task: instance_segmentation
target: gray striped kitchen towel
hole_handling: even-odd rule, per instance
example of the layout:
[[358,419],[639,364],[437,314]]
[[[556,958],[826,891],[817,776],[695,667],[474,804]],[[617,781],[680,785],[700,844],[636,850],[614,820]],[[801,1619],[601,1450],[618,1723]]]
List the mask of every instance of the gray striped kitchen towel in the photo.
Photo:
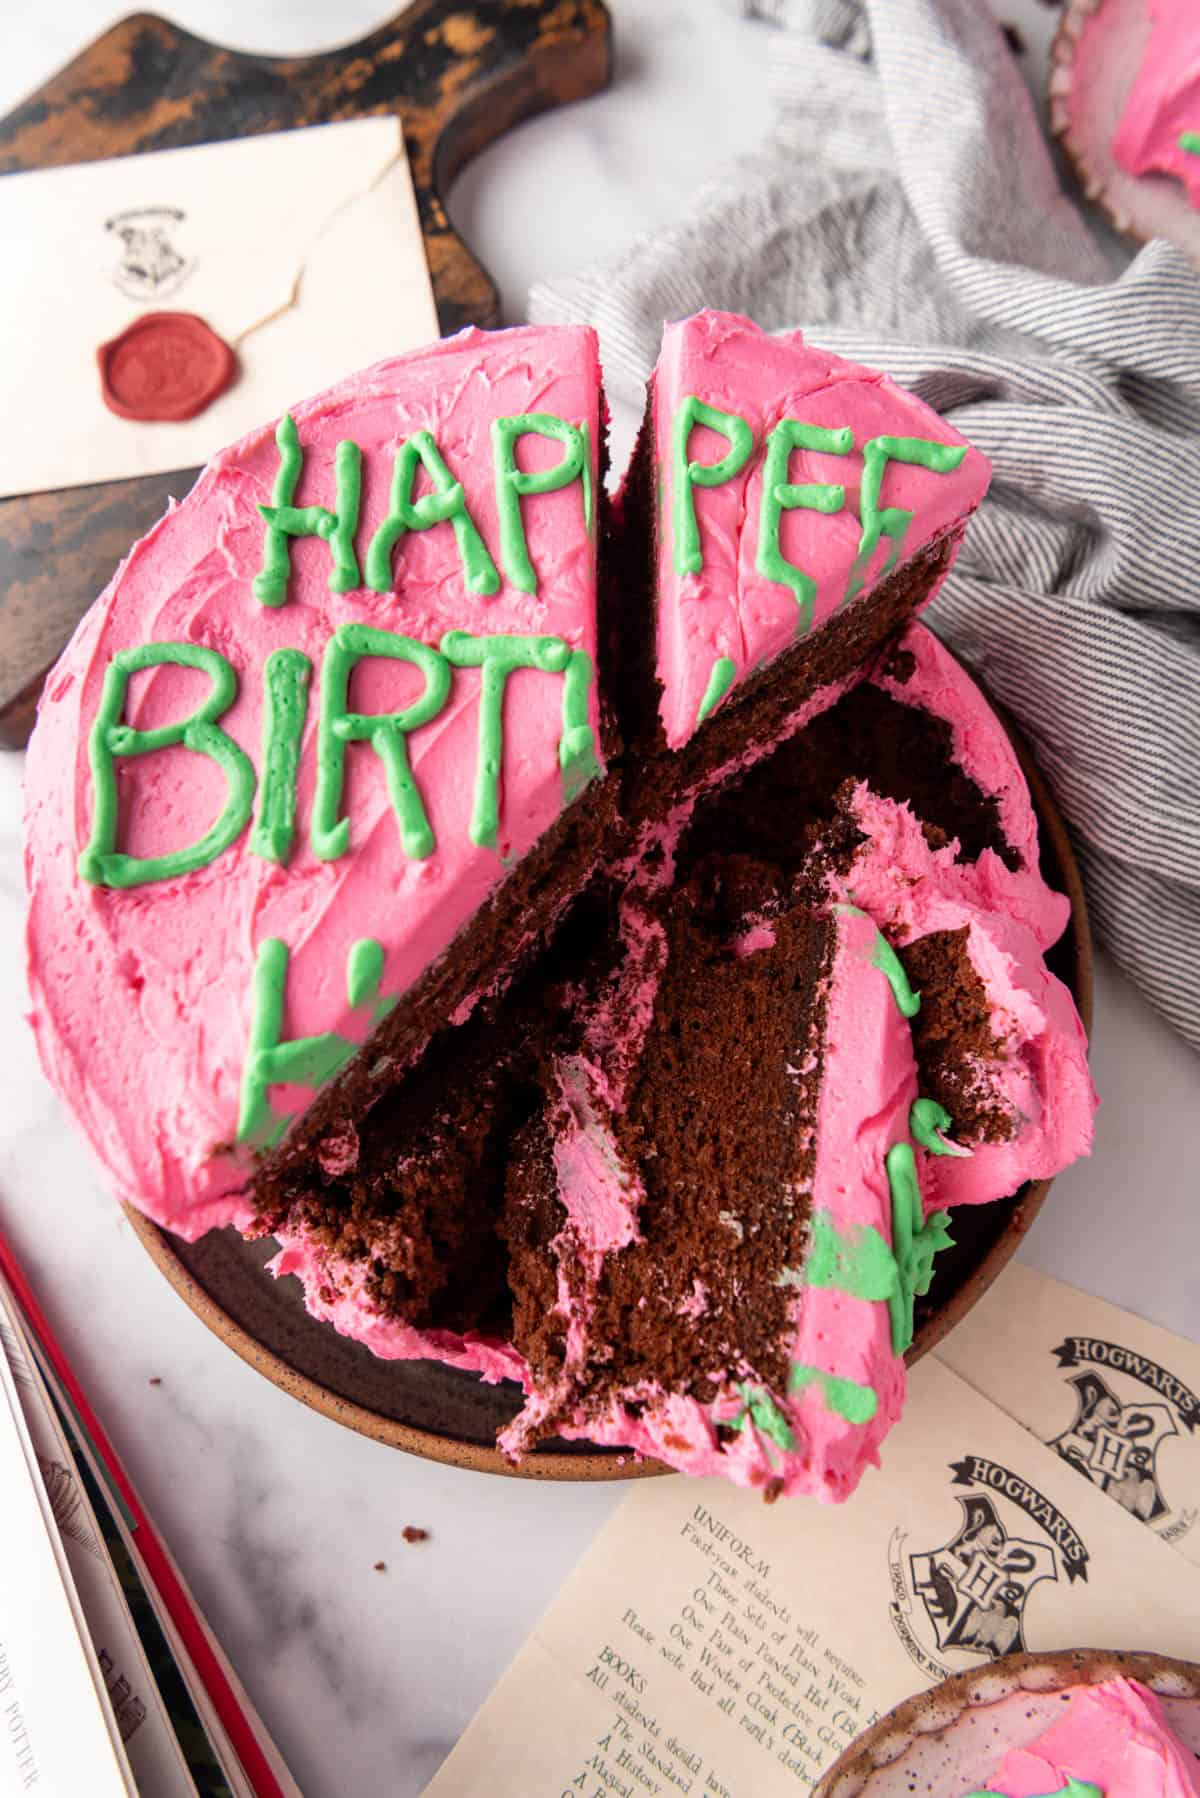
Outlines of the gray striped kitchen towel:
[[947,415],[993,460],[994,484],[928,620],[968,659],[1029,735],[1076,837],[1099,939],[1173,1025],[1200,1049],[1200,275],[1166,242],[1147,245],[1121,274],[1065,194],[1018,68],[983,0],[743,0],[748,29],[770,30],[774,122],[763,146],[708,183],[678,226],[634,243],[617,263],[534,289],[528,310],[539,321],[589,320],[599,327],[609,384],[635,399],[656,357],[662,320],[709,306],[744,311],[769,329],[804,325],[823,345],[884,368]]

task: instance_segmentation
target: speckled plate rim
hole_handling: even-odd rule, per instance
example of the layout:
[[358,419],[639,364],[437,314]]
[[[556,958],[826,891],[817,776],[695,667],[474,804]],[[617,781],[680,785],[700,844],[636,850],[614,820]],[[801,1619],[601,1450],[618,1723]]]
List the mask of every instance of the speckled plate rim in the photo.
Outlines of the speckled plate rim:
[[[182,1264],[169,1235],[132,1206],[122,1204],[128,1222],[149,1256],[197,1317],[238,1356],[283,1391],[327,1417],[371,1439],[439,1463],[503,1476],[545,1481],[601,1482],[658,1476],[673,1471],[656,1461],[605,1451],[571,1453],[537,1449],[514,1466],[496,1447],[465,1441],[388,1418],[334,1392],[295,1369],[241,1326]],[[1069,983],[1086,1032],[1091,1032],[1093,997],[1093,951],[1082,878],[1062,816],[1025,742],[1003,709],[989,700],[1008,732],[1030,788],[1043,844],[1056,860],[1062,887],[1070,898],[1075,954]],[[992,1285],[1031,1226],[1053,1183],[1050,1179],[1030,1183],[1019,1198],[1008,1225],[977,1268],[921,1328],[906,1358],[910,1367],[937,1346]]]
[[859,1798],[873,1775],[898,1761],[919,1739],[943,1733],[971,1709],[987,1706],[1019,1693],[1044,1694],[1122,1677],[1135,1679],[1160,1696],[1200,1700],[1200,1665],[1152,1652],[1087,1648],[1019,1653],[1000,1658],[984,1667],[959,1673],[897,1705],[852,1742],[814,1788],[813,1798]]

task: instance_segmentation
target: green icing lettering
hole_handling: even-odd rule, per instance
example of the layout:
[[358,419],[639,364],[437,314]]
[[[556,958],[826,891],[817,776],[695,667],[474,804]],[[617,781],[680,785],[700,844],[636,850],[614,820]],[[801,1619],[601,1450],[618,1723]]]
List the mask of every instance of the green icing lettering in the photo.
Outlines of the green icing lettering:
[[[589,435],[584,427],[576,427],[549,413],[531,413],[493,419],[492,430],[501,559],[509,581],[523,592],[537,594],[537,576],[530,559],[521,506],[523,497],[552,492],[581,479],[586,525],[590,532],[592,507]],[[561,461],[550,469],[524,472],[516,464],[516,442],[529,433],[560,441],[564,451]]]
[[920,1009],[920,995],[912,990],[905,970],[895,950],[878,929],[872,955],[872,965],[882,972],[888,981],[897,1007],[906,1020],[915,1017]]
[[703,723],[724,697],[736,679],[736,663],[726,655],[715,659],[697,714],[697,726]]
[[[699,574],[704,563],[693,490],[694,486],[717,487],[737,475],[744,466],[753,450],[753,433],[747,421],[739,415],[714,408],[693,395],[683,398],[673,422],[673,492],[674,564],[677,574]],[[692,428],[699,423],[725,437],[730,446],[726,454],[710,465],[692,461],[687,457]]]
[[864,1425],[874,1417],[878,1408],[878,1395],[872,1387],[843,1376],[828,1374],[813,1366],[798,1362],[791,1365],[789,1376],[789,1392],[794,1394],[813,1384],[818,1384],[827,1409],[853,1425]]
[[934,1099],[923,1097],[915,1100],[910,1110],[909,1123],[910,1133],[916,1142],[934,1155],[971,1158],[971,1149],[945,1140],[945,1134],[951,1131],[953,1126],[950,1114]]
[[[453,477],[431,432],[420,429],[404,442],[395,457],[388,513],[376,530],[367,549],[365,568],[367,586],[378,593],[390,592],[393,583],[392,560],[394,548],[409,530],[421,531],[448,522],[453,528],[467,589],[474,594],[493,595],[500,587],[499,573],[468,510],[463,485]],[[414,499],[414,486],[420,467],[424,467],[435,491]]]
[[1200,156],[1200,131],[1186,130],[1180,133],[1178,140],[1179,147],[1187,153]]
[[[208,865],[234,841],[251,817],[256,777],[248,756],[216,722],[236,699],[238,681],[231,663],[216,650],[189,643],[164,642],[117,651],[107,669],[88,746],[93,789],[92,833],[76,864],[80,876],[91,884],[124,889],[171,879]],[[227,782],[227,798],[217,821],[191,846],[145,859],[116,850],[119,801],[114,762],[118,756],[134,756],[178,746],[208,757],[220,768]],[[207,675],[212,688],[193,713],[178,722],[143,731],[121,722],[129,681],[139,670],[168,665],[191,667]]]
[[810,627],[817,586],[813,578],[784,557],[780,546],[780,523],[784,510],[800,508],[831,514],[844,508],[845,486],[826,483],[794,484],[789,481],[790,456],[795,448],[844,456],[852,450],[854,441],[851,428],[828,429],[785,418],[769,433],[764,467],[755,568],[764,578],[790,587],[798,606],[797,635],[804,635]]
[[885,471],[890,460],[920,466],[932,472],[943,474],[957,470],[966,455],[966,445],[951,446],[920,438],[907,438],[882,435],[868,441],[863,450],[863,473],[860,494],[861,535],[845,598],[852,601],[862,588],[870,562],[882,538],[887,536],[892,546],[880,575],[888,573],[898,558],[914,515],[911,511],[895,507],[880,507],[880,497]]
[[601,772],[589,715],[589,692],[594,676],[592,661],[586,650],[578,649],[571,652],[564,671],[562,710],[562,731],[558,753],[562,782],[562,799],[564,807],[573,802],[583,790]]
[[[269,524],[265,536],[262,569],[252,582],[252,594],[263,606],[276,607],[285,602],[290,571],[289,547],[285,533]],[[304,461],[296,426],[290,414],[284,414],[275,433],[279,460],[272,497],[274,507],[281,510],[291,509]]]
[[[413,859],[424,859],[435,849],[435,839],[411,771],[406,745],[406,735],[435,718],[448,700],[452,676],[449,662],[437,651],[410,638],[356,623],[341,625],[327,644],[321,671],[321,708],[317,753],[317,778],[311,829],[312,847],[321,860],[337,859],[347,851],[349,835],[349,820],[339,818],[346,746],[352,741],[368,741],[385,766],[389,797],[396,816],[405,853]],[[375,656],[410,662],[422,673],[426,686],[415,702],[396,712],[365,715],[348,710],[348,690],[353,669],[362,658]]]
[[290,537],[317,536],[328,543],[334,564],[328,582],[331,592],[350,592],[361,584],[354,542],[361,501],[361,449],[349,439],[338,443],[335,450],[335,510],[315,505],[300,508],[292,504],[304,461],[294,421],[286,414],[275,436],[281,457],[271,506],[258,506],[266,524],[263,567],[251,586],[255,597],[267,607],[285,603],[290,575]]
[[799,1283],[821,1289],[842,1291],[853,1297],[873,1302],[890,1301],[898,1287],[898,1269],[890,1246],[884,1237],[870,1225],[856,1225],[842,1232],[829,1211],[815,1211],[811,1218],[809,1251]]
[[[564,640],[553,636],[492,635],[475,637],[464,631],[450,631],[441,639],[441,654],[455,667],[478,667],[481,671],[478,748],[472,813],[469,829],[470,840],[479,847],[496,848],[499,823],[499,782],[503,760],[503,704],[507,676],[518,668],[535,668],[543,672],[566,672],[572,654]],[[562,767],[562,745],[560,741],[560,763]]]
[[[335,1031],[282,1041],[289,950],[282,940],[271,938],[260,944],[252,984],[251,1027],[241,1086],[237,1141],[261,1150],[272,1148],[282,1137],[291,1115],[277,1116],[270,1103],[269,1090],[273,1085],[288,1084],[317,1088],[334,1075],[358,1051],[359,1044]],[[347,965],[347,997],[352,1010],[371,1008],[374,1024],[395,1002],[379,997],[384,958],[382,946],[373,939],[361,939],[351,947]]]
[[742,1408],[727,1426],[735,1430],[744,1430],[749,1422],[765,1437],[785,1452],[795,1448],[795,1437],[783,1413],[765,1389],[740,1381],[736,1387],[742,1399]]
[[889,1300],[894,1353],[903,1355],[911,1345],[914,1333],[914,1299],[928,1293],[932,1280],[934,1259],[937,1253],[954,1244],[948,1232],[949,1213],[937,1210],[925,1221],[912,1146],[907,1142],[898,1142],[887,1152],[885,1163],[892,1204],[893,1236],[892,1247],[898,1270],[898,1287]]
[[272,652],[265,665],[262,769],[259,811],[248,843],[252,853],[282,866],[288,862],[295,829],[296,785],[302,735],[306,719],[311,668],[309,658],[300,650],[285,648]]

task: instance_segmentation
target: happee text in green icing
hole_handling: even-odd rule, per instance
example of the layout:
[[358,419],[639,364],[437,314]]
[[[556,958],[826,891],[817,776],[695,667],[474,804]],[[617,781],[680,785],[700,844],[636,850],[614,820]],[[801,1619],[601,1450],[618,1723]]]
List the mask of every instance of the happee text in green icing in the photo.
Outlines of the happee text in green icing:
[[932,1282],[934,1257],[954,1242],[948,1231],[949,1213],[938,1210],[925,1219],[912,1146],[904,1140],[890,1147],[884,1160],[892,1204],[892,1250],[898,1270],[898,1288],[889,1300],[893,1350],[898,1355],[905,1353],[914,1339],[914,1299],[928,1293]]
[[[673,420],[673,465],[672,469],[674,564],[677,574],[700,574],[703,566],[703,552],[695,505],[694,486],[717,487],[737,475],[746,464],[754,445],[753,433],[747,421],[736,413],[721,411],[693,395],[683,398]],[[722,435],[730,445],[726,453],[710,465],[689,460],[689,441],[694,425],[701,425]]]
[[[171,879],[206,866],[234,841],[249,822],[256,784],[254,768],[242,748],[216,723],[234,703],[239,683],[231,663],[215,649],[190,643],[162,642],[118,650],[106,670],[99,704],[89,739],[93,810],[90,838],[77,861],[79,875],[93,885],[124,889]],[[226,801],[215,823],[192,845],[151,857],[136,857],[116,850],[119,804],[115,767],[116,757],[133,757],[178,745],[207,757],[219,767],[227,784]],[[169,665],[189,667],[206,675],[212,686],[193,713],[175,722],[142,731],[122,721],[129,683],[136,672]]]
[[972,1153],[970,1149],[946,1140],[946,1134],[954,1128],[951,1116],[935,1099],[922,1097],[915,1100],[910,1108],[909,1123],[910,1133],[915,1141],[934,1155],[969,1158]]
[[814,1384],[819,1386],[824,1402],[831,1412],[853,1425],[864,1425],[873,1419],[878,1409],[878,1396],[874,1388],[844,1376],[830,1374],[805,1363],[793,1362],[789,1374],[789,1392],[795,1394]]
[[735,663],[729,656],[720,656],[715,660],[697,712],[696,726],[701,725],[720,703],[735,681],[737,672]]
[[[437,651],[406,636],[357,623],[340,625],[328,642],[322,662],[316,786],[311,826],[313,852],[322,860],[338,859],[349,846],[349,820],[340,817],[346,746],[353,741],[367,741],[384,764],[388,794],[400,828],[402,846],[410,859],[426,859],[437,845],[413,776],[406,747],[406,735],[439,715],[449,696],[452,676],[449,662]],[[348,709],[348,694],[351,674],[361,659],[379,657],[411,663],[423,676],[423,690],[411,704],[391,713],[361,714]]]
[[272,505],[257,508],[266,522],[263,567],[252,583],[253,595],[265,606],[279,606],[285,602],[290,574],[290,538],[316,536],[329,544],[333,563],[328,582],[331,592],[346,593],[361,585],[354,543],[361,502],[361,448],[350,439],[338,443],[334,452],[335,509],[317,505],[298,507],[292,503],[304,461],[293,419],[285,414],[275,437],[281,455]]
[[[260,943],[252,981],[250,1034],[242,1077],[236,1141],[262,1151],[277,1144],[290,1121],[290,1115],[278,1116],[270,1104],[270,1087],[284,1084],[315,1088],[327,1081],[356,1053],[361,1044],[334,1031],[288,1040],[282,1040],[289,955],[286,944],[274,937]],[[373,939],[360,939],[350,949],[347,965],[347,999],[352,1010],[369,1010],[372,1027],[395,1002],[380,995],[384,956],[382,946]]]
[[455,667],[478,667],[481,672],[478,748],[475,785],[469,831],[471,841],[478,846],[497,848],[499,821],[499,784],[503,758],[503,706],[507,677],[519,668],[534,668],[544,672],[565,672],[570,659],[570,648],[560,637],[505,634],[475,636],[463,631],[450,631],[442,638],[441,652]]
[[797,635],[806,634],[810,627],[817,588],[815,580],[783,555],[780,545],[780,527],[784,510],[800,508],[831,514],[845,507],[845,486],[828,483],[792,483],[789,478],[791,452],[797,449],[844,456],[854,448],[851,428],[828,429],[785,418],[769,433],[765,458],[755,567],[764,578],[790,587],[798,606]]
[[296,827],[296,787],[301,741],[307,713],[311,663],[306,654],[293,648],[282,648],[271,652],[264,667],[264,692],[262,772],[258,813],[248,842],[252,853],[282,866],[288,862]]
[[[549,413],[535,412],[493,419],[492,433],[501,560],[509,582],[525,593],[537,594],[538,577],[530,559],[521,503],[523,497],[552,492],[580,479],[586,528],[590,534],[592,505],[591,447],[587,431]],[[524,471],[517,465],[516,446],[521,437],[532,434],[556,440],[564,446],[561,461],[546,470]]]
[[[1052,1793],[1043,1794],[1041,1798],[1105,1798],[1104,1790],[1093,1782],[1080,1780],[1069,1774],[1065,1784]],[[1004,1794],[989,1790],[979,1790],[967,1794],[965,1798],[1004,1798]]]
[[[432,434],[423,428],[413,433],[401,446],[395,457],[388,512],[371,537],[365,560],[366,585],[374,591],[387,594],[393,587],[392,551],[408,531],[422,531],[444,523],[452,525],[467,589],[474,594],[493,596],[499,589],[501,577],[469,512],[462,483],[454,478]],[[415,499],[413,490],[421,467],[429,478],[434,490]]]
[[763,1436],[783,1451],[790,1451],[796,1447],[794,1434],[783,1413],[767,1391],[748,1382],[739,1382],[737,1388],[742,1400],[741,1409],[727,1424],[733,1430],[744,1430],[750,1423]]
[[914,514],[903,508],[881,506],[880,499],[885,472],[889,462],[894,461],[918,466],[939,474],[954,472],[966,456],[966,445],[953,446],[921,438],[882,435],[868,441],[863,448],[863,469],[859,505],[861,533],[845,596],[845,600],[853,600],[864,586],[870,563],[881,540],[887,537],[892,545],[880,574],[888,573],[899,557]]
[[1184,152],[1200,156],[1200,130],[1184,130],[1179,134],[1178,145]]
[[574,649],[570,654],[565,667],[562,703],[562,729],[558,752],[562,784],[562,801],[564,806],[570,805],[601,770],[596,750],[595,738],[589,715],[589,695],[594,676],[593,660],[584,649]]

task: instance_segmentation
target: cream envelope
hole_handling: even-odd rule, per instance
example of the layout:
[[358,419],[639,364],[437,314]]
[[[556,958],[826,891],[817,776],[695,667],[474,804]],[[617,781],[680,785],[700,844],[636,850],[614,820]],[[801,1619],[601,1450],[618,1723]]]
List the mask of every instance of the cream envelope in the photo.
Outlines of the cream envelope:
[[[299,400],[354,370],[437,337],[437,319],[400,120],[389,116],[5,177],[0,182],[0,239],[5,245],[6,277],[0,289],[0,403],[8,427],[0,436],[0,497],[191,467]],[[196,418],[178,423],[143,423],[116,416],[103,403],[95,350],[145,313],[160,310],[195,312],[237,351],[239,380]]]

